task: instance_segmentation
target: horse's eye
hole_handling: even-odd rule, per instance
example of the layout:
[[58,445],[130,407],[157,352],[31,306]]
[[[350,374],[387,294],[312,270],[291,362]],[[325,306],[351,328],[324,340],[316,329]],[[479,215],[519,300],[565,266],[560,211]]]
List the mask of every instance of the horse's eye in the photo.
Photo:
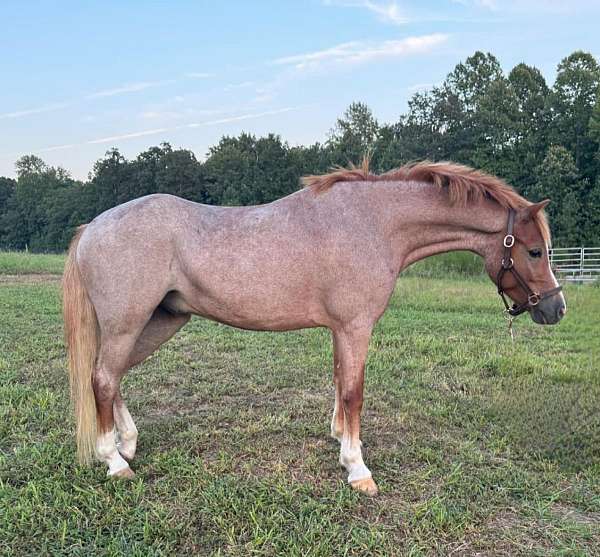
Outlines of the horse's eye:
[[540,258],[542,255],[542,250],[538,248],[533,248],[535,249],[529,250],[529,255],[533,258]]

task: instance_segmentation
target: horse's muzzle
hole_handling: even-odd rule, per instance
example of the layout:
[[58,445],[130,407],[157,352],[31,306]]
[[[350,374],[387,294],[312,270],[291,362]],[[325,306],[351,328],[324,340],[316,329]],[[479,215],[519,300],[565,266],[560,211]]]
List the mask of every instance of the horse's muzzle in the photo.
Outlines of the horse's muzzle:
[[561,294],[541,300],[538,305],[532,307],[530,311],[532,320],[538,324],[549,325],[558,323],[566,313],[566,306],[564,298]]

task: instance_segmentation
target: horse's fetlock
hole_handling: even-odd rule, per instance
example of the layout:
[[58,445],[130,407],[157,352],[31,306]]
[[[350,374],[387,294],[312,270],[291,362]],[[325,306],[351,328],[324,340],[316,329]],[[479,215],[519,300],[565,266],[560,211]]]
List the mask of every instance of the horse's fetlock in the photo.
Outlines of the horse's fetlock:
[[136,440],[138,436],[138,432],[137,429],[130,429],[132,430],[123,431],[119,431],[119,436],[122,442],[123,441],[131,441]]

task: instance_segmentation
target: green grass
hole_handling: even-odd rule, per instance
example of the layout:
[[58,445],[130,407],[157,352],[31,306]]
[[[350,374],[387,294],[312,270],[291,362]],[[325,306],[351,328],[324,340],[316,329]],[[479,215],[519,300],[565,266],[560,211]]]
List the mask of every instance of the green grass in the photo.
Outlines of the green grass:
[[0,251],[0,274],[20,275],[31,274],[62,274],[65,260],[65,254],[39,254],[27,252],[10,252]]
[[437,255],[418,261],[405,270],[404,276],[416,276],[437,278],[442,277],[459,277],[466,276],[481,277],[485,275],[483,259],[474,253],[465,251],[457,251]]
[[366,461],[380,486],[380,496],[369,500],[345,486],[336,443],[327,437],[332,401],[330,340],[326,331],[314,330],[277,334],[243,332],[196,318],[156,354],[126,377],[123,390],[140,431],[139,451],[133,464],[137,479],[129,483],[109,481],[101,464],[86,469],[75,465],[57,281],[35,282],[11,278],[0,287],[0,554],[145,555],[199,554],[204,555],[589,555],[600,554],[600,341],[600,288],[567,286],[568,316],[554,328],[538,327],[523,316],[516,324],[516,343],[510,342],[493,285],[485,279],[401,278],[389,308],[374,333],[368,363],[363,428]]

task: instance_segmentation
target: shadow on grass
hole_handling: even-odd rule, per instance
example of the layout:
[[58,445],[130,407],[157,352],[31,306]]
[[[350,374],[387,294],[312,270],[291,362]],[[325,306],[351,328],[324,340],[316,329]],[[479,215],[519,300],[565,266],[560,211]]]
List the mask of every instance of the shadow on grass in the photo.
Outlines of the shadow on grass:
[[490,409],[495,424],[520,454],[554,462],[562,471],[577,473],[600,465],[600,413],[598,405],[600,398],[600,388],[589,384],[554,382],[532,381],[525,379],[515,388],[499,388],[493,393]]

